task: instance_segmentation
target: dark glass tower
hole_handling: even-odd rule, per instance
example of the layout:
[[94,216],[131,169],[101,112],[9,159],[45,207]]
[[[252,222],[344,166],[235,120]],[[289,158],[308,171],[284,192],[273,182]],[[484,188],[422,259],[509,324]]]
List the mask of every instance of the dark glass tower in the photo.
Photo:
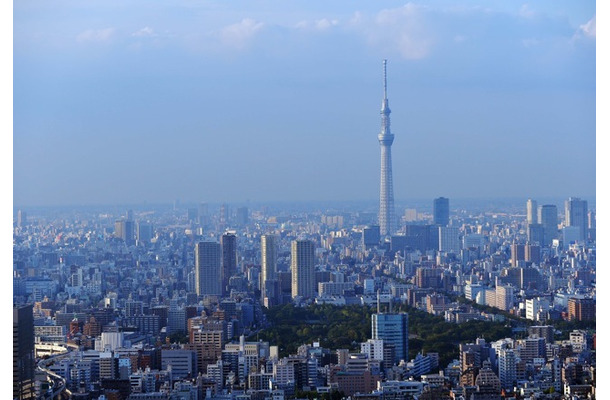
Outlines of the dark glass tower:
[[14,305],[13,310],[13,399],[35,399],[34,382],[35,373],[34,342],[33,309],[32,305]]
[[226,233],[221,236],[222,259],[222,276],[223,294],[227,294],[228,290],[227,289],[230,277],[237,273],[237,250],[236,235],[232,233]]
[[433,203],[433,222],[435,225],[446,226],[449,224],[449,198],[440,197],[435,199]]

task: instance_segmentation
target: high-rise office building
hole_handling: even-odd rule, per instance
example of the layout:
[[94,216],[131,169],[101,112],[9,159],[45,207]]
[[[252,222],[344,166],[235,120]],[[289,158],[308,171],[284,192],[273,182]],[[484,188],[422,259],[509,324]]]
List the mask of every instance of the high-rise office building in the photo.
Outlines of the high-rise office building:
[[151,240],[153,236],[153,225],[150,223],[140,221],[137,223],[136,230],[136,235],[138,242],[149,243]]
[[362,235],[362,248],[367,249],[375,246],[379,246],[380,240],[380,227],[376,225],[372,226],[367,226],[363,228]]
[[539,223],[527,224],[527,238],[528,242],[533,243],[537,243],[543,246],[544,240],[544,228],[542,224]]
[[125,220],[126,219],[122,219],[115,222],[115,237],[116,237],[124,241],[126,245],[130,246],[135,243],[134,226],[134,221],[129,219]]
[[392,171],[391,148],[394,139],[394,135],[390,132],[390,115],[391,111],[389,107],[387,95],[387,77],[386,68],[387,60],[383,60],[384,86],[384,97],[382,102],[381,113],[382,120],[381,131],[378,136],[381,152],[380,198],[379,221],[381,235],[388,236],[394,233],[396,229],[396,225],[394,209],[394,200]]
[[222,295],[221,251],[221,247],[219,243],[215,242],[198,242],[195,248],[195,275],[196,291],[198,296],[211,295]]
[[511,257],[510,262],[513,267],[519,266],[519,262],[525,261],[525,244],[513,243],[511,245]]
[[537,201],[530,199],[528,199],[526,204],[527,218],[527,224],[534,224],[539,223],[538,216],[538,210]]
[[440,197],[433,200],[433,222],[435,225],[446,226],[449,224],[449,199],[444,197]]
[[539,207],[538,212],[538,222],[542,225],[543,231],[543,242],[544,246],[549,246],[553,243],[551,242],[558,237],[558,215],[557,208],[555,205],[547,204]]
[[406,224],[405,229],[405,233],[407,245],[409,248],[421,251],[422,253],[428,250],[439,250],[439,227],[435,225],[428,225]]
[[450,253],[458,254],[461,249],[461,243],[459,239],[459,228],[455,227],[439,226],[439,251]]
[[315,247],[313,242],[309,240],[294,240],[291,244],[291,261],[292,283],[292,298],[298,297],[309,298],[315,296],[315,275],[314,271],[315,255]]
[[34,386],[35,372],[33,309],[31,305],[13,305],[13,399],[35,399],[35,394]]
[[18,227],[22,227],[26,226],[27,222],[27,216],[26,212],[22,211],[23,210],[18,210],[17,217],[17,225]]
[[276,279],[277,265],[277,254],[278,250],[277,241],[277,237],[273,235],[261,235],[261,276],[260,280],[261,286],[261,298],[264,304],[264,298],[269,296],[266,292],[266,282],[271,281]]
[[579,240],[586,240],[588,233],[588,210],[587,201],[579,198],[573,198],[571,197],[565,201],[565,216],[566,226],[571,227],[579,227]]
[[223,294],[226,294],[227,289],[230,277],[237,273],[237,246],[236,235],[232,233],[226,233],[221,236],[221,240],[220,242],[222,250],[222,282]]
[[381,313],[372,314],[371,324],[372,328],[372,339],[375,340],[381,339],[386,343],[394,346],[396,360],[408,360],[408,313]]

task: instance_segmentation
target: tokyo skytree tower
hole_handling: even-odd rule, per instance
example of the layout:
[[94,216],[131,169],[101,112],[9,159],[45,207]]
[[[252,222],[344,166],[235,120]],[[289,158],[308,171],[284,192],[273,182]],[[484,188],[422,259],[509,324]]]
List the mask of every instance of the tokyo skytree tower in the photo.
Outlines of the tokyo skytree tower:
[[396,224],[394,208],[394,201],[391,154],[391,146],[394,140],[394,136],[390,130],[390,109],[388,104],[387,91],[387,75],[386,68],[387,60],[383,59],[383,66],[384,88],[384,96],[381,109],[381,131],[378,136],[381,152],[380,200],[379,218],[380,232],[381,236],[386,236],[391,235],[396,232]]

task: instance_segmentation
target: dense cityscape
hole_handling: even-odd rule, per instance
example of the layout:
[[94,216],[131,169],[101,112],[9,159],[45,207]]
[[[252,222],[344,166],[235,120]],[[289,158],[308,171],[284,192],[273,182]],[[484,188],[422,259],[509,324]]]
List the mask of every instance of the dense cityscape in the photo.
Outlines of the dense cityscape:
[[[107,210],[34,211],[18,210],[13,224],[13,398],[236,400],[335,399],[382,400],[391,399],[574,399],[595,397],[595,211],[586,200],[570,196],[561,215],[556,204],[539,204],[531,198],[521,208],[498,210],[451,209],[449,198],[439,197],[423,210],[409,207],[397,218],[393,190],[390,115],[387,87],[387,62],[383,59],[383,94],[379,140],[381,153],[379,211],[309,210],[233,207],[225,203],[212,210],[207,203],[126,209],[123,213]],[[447,336],[429,334],[449,330],[447,323],[467,326]],[[439,317],[430,321],[420,313]]]
[[[378,202],[361,201],[346,191],[347,202],[336,200],[343,187],[359,185],[359,179],[342,182],[343,176],[363,174],[366,163],[351,171],[348,164],[357,159],[345,138],[323,144],[331,158],[323,158],[316,147],[298,146],[298,133],[286,139],[282,109],[254,103],[285,78],[274,76],[263,84],[246,113],[223,117],[207,109],[213,128],[193,141],[162,134],[146,131],[161,120],[176,131],[192,129],[176,124],[185,109],[177,106],[159,117],[149,103],[140,110],[151,125],[137,127],[135,113],[148,88],[114,77],[116,109],[105,114],[103,107],[69,111],[64,119],[78,126],[96,126],[90,115],[121,125],[116,137],[89,135],[87,130],[63,137],[62,155],[52,155],[49,170],[39,174],[51,149],[26,146],[25,136],[60,131],[62,118],[49,109],[39,121],[29,119],[27,94],[16,103],[21,135],[17,194],[13,200],[12,252],[13,314],[13,399],[144,400],[574,400],[599,398],[596,359],[596,195],[561,183],[581,174],[575,169],[558,171],[554,163],[561,153],[540,146],[563,141],[544,120],[555,118],[535,110],[523,118],[544,144],[527,143],[528,151],[504,154],[494,140],[521,141],[504,137],[514,126],[503,127],[498,115],[481,116],[460,128],[467,130],[487,118],[493,122],[492,148],[478,147],[492,137],[483,126],[469,139],[452,142],[445,137],[445,149],[435,153],[433,135],[421,161],[408,164],[409,173],[419,168],[434,172],[418,181],[429,183],[452,169],[453,162],[484,154],[490,158],[461,166],[445,179],[454,189],[435,183],[427,189],[439,194],[426,198],[417,183],[401,177],[396,187],[401,195],[395,200],[388,76],[388,63],[382,60],[379,148],[378,193],[356,190],[364,199],[378,195]],[[308,42],[301,35],[347,26],[342,35],[360,30],[365,42],[391,52],[383,43],[396,40],[401,57],[410,61],[427,58],[433,41],[420,41],[416,20],[432,16],[439,21],[474,19],[489,27],[492,20],[538,21],[539,15],[524,4],[516,14],[485,9],[437,8],[409,3],[396,9],[382,9],[368,19],[358,10],[347,20],[300,21],[290,28],[268,25],[248,18],[200,36],[182,32],[188,43],[213,40],[241,52],[260,31],[287,37],[298,30],[296,47]],[[129,202],[106,206],[103,201],[72,206],[54,206],[62,196],[45,199],[39,193],[56,194],[67,188],[92,199],[104,191],[139,199],[160,191],[169,199],[181,197],[180,184],[197,186],[185,201]],[[512,185],[505,177],[517,180],[521,170],[478,175],[475,170],[496,170],[496,156],[503,169],[532,162],[533,180],[510,197],[487,197],[476,191],[483,186],[491,192]],[[179,35],[168,30],[160,33],[147,26],[122,37],[130,53],[141,55],[142,44],[128,41],[154,39],[152,48],[160,49]],[[261,107],[276,112],[282,136],[260,136],[247,117]],[[94,45],[109,45],[120,29],[83,30],[74,41],[92,46],[95,61],[109,56]],[[595,40],[595,15],[574,32],[559,29],[574,49],[584,42],[584,59],[590,60],[590,43]],[[248,200],[259,175],[293,200]],[[309,187],[303,177],[316,178],[307,164],[322,166],[331,178],[311,196],[328,193],[317,202],[303,198]],[[288,158],[301,176],[283,187],[282,176],[261,172],[271,153],[282,155],[266,164],[290,174]],[[568,131],[588,134],[590,115],[579,109]],[[244,136],[233,136],[234,122],[244,123],[259,148],[250,150]],[[229,15],[236,10],[206,3],[201,15]],[[223,187],[239,188],[242,198],[229,194],[222,203],[214,193]],[[231,140],[246,146],[241,159],[236,145],[228,158],[223,153]],[[226,70],[236,87],[254,79]],[[26,48],[46,35],[21,32]],[[37,17],[35,5],[20,10],[24,22]],[[450,30],[452,47],[472,40]],[[112,141],[137,130],[124,149]],[[520,45],[528,49],[545,41],[529,36]],[[379,33],[391,26],[410,26],[398,34]],[[24,78],[21,89],[36,100],[35,92]],[[188,3],[177,20],[199,9]],[[283,146],[294,139],[290,153],[267,145]],[[197,174],[197,182],[177,173],[182,170]],[[449,137],[459,130],[448,117]],[[457,187],[470,195],[471,199],[454,196]],[[397,152],[404,173],[405,148]],[[241,64],[230,56],[223,68]],[[138,163],[135,168],[123,168],[125,159]],[[218,101],[215,106],[232,111],[232,105]],[[202,165],[208,160],[225,175]],[[172,98],[154,93],[153,102]],[[592,187],[588,175],[579,188]],[[574,156],[569,163],[588,168]],[[119,98],[138,94],[138,101]],[[224,93],[222,86],[206,94]],[[434,109],[432,118],[446,118]],[[409,135],[398,131],[397,142]],[[146,169],[149,161],[161,170]],[[493,103],[491,90],[483,96]],[[520,103],[508,94],[510,105]],[[452,143],[464,148],[453,152]],[[151,82],[159,80],[141,72]],[[433,71],[429,85],[436,85]]]
[[[374,212],[318,210],[289,211],[271,207],[180,205],[123,210],[81,209],[73,211],[18,211],[15,222],[13,295],[14,313],[14,368],[21,363],[13,392],[28,391],[41,398],[109,399],[118,398],[145,399],[285,399],[338,394],[356,399],[437,398],[558,398],[562,394],[594,395],[595,384],[595,213],[584,199],[567,198],[562,216],[555,204],[537,204],[533,198],[513,210],[486,212],[452,208],[449,199],[440,197],[427,206],[405,209],[397,234],[383,238]],[[266,310],[290,307],[313,309],[323,307],[366,307],[371,313],[365,337],[348,343],[344,348],[326,348],[324,335],[311,342],[297,342],[290,353],[273,341],[258,340],[271,326]],[[451,324],[472,324],[475,320],[510,327],[508,336],[490,339],[483,328],[472,342],[453,341],[458,357],[442,364],[443,349],[412,353],[411,345],[416,339],[408,316],[420,310]]]

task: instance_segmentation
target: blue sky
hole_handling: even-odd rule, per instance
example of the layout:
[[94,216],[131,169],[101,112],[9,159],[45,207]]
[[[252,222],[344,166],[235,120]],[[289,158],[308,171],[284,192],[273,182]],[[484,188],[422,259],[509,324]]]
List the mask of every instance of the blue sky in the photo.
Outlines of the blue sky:
[[397,199],[445,197],[586,197],[595,195],[596,10],[594,1],[539,1],[530,3],[510,1],[338,1],[128,1],[122,2],[38,1],[24,0],[13,4],[13,201],[16,206],[192,201],[225,202],[288,200],[374,200],[379,196],[379,112],[382,95],[382,59],[388,59],[388,91],[395,142],[392,148],[395,195]]

